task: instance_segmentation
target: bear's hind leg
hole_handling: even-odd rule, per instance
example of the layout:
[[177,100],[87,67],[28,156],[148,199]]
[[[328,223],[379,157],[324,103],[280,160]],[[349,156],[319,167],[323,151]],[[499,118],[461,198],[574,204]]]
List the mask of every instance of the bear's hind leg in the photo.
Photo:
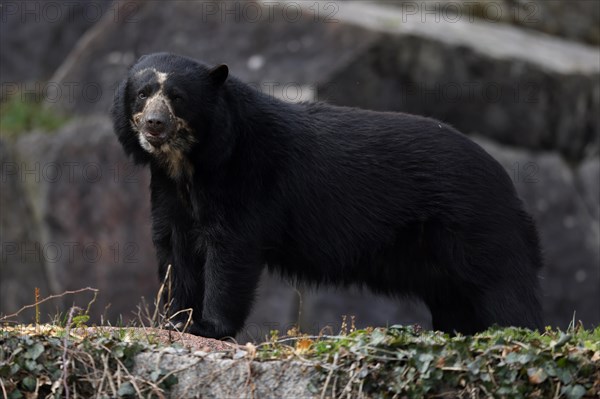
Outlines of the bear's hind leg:
[[494,325],[505,327],[511,326],[542,330],[543,326],[541,306],[537,296],[538,285],[535,276],[504,276],[486,284],[463,281],[442,280],[435,284],[432,290],[433,297],[425,300],[431,312],[433,328],[449,333],[459,332],[463,334],[471,334],[482,331]]
[[543,329],[541,306],[537,297],[538,285],[537,274],[540,263],[537,247],[520,238],[517,231],[511,235],[498,235],[494,236],[481,234],[470,237],[465,237],[443,228],[429,229],[426,243],[437,243],[429,246],[425,252],[426,267],[429,272],[429,287],[423,290],[425,294],[423,298],[431,311],[434,329],[450,333],[456,332],[471,334],[484,330],[496,324],[505,327],[510,326]]
[[465,292],[473,293],[473,291],[458,286],[447,281],[440,283],[436,288],[434,297],[430,298],[425,301],[431,313],[433,329],[451,334],[458,333],[470,335],[483,330],[487,327],[485,321],[480,315],[476,306],[476,300]]
[[481,299],[480,306],[480,313],[489,326],[495,324],[506,327],[511,326],[528,328],[534,330],[543,330],[542,310],[537,295],[538,283],[531,277],[522,276],[521,278],[509,279],[499,282],[493,286],[487,288]]

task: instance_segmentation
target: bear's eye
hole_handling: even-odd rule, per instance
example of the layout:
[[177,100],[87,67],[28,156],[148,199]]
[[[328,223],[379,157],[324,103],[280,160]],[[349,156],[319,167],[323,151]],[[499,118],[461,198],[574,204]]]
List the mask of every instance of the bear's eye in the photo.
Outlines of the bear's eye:
[[180,103],[183,102],[183,98],[179,95],[174,95],[173,97],[173,101],[176,103]]
[[147,96],[146,95],[143,91],[141,91],[138,93],[138,97],[141,99],[146,99]]

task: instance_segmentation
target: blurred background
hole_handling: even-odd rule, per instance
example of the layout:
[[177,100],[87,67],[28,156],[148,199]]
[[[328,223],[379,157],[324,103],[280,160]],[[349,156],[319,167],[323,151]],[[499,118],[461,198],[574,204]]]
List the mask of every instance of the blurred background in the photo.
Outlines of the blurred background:
[[[194,57],[210,64],[227,63],[233,74],[261,90],[287,101],[315,100],[379,110],[401,111],[435,117],[470,135],[504,165],[539,227],[546,264],[541,276],[546,324],[565,329],[572,320],[581,320],[586,328],[600,324],[600,166],[599,155],[600,133],[600,2],[596,0],[556,0],[310,1],[231,2],[203,1],[88,1],[0,1],[0,109],[1,215],[0,313],[9,314],[35,301],[34,290],[38,286],[42,297],[91,286],[101,290],[92,308],[93,321],[131,321],[143,296],[151,304],[158,286],[155,256],[150,237],[149,171],[137,168],[126,158],[113,133],[108,113],[115,87],[138,56],[155,51],[167,51]],[[333,332],[339,331],[342,315],[354,316],[357,327],[417,323],[429,329],[431,319],[423,304],[376,297],[356,289],[315,289],[293,285],[265,275],[253,314],[239,340],[260,340],[274,328],[284,332],[299,322],[301,331],[315,333],[329,326]],[[91,296],[85,293],[58,299],[42,306],[42,322],[75,303],[85,307]],[[22,321],[34,321],[32,309],[22,313]]]

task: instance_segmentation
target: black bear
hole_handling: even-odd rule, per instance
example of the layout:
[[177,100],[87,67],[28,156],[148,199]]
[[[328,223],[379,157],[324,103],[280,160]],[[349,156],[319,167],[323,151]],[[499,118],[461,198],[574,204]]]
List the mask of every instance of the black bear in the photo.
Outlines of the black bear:
[[139,58],[117,90],[112,113],[117,138],[136,162],[150,165],[153,239],[157,251],[160,278],[164,278],[167,265],[172,264],[174,309],[193,308],[192,334],[218,338],[233,336],[242,328],[250,310],[263,267],[296,281],[316,284],[359,285],[390,296],[420,298],[430,308],[434,329],[471,334],[493,325],[542,328],[541,310],[538,298],[538,276],[542,263],[536,228],[524,208],[506,171],[490,156],[469,138],[437,120],[400,113],[368,111],[319,103],[285,103],[260,92],[230,75],[225,64],[211,68],[193,59],[166,53],[156,53]]

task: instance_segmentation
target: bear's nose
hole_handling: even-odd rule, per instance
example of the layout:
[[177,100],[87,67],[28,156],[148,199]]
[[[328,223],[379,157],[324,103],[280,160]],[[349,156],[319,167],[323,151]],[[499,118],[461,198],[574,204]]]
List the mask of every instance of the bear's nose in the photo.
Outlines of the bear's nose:
[[149,114],[145,119],[145,123],[148,130],[151,134],[157,135],[163,133],[168,122],[166,117],[162,115],[158,114]]

